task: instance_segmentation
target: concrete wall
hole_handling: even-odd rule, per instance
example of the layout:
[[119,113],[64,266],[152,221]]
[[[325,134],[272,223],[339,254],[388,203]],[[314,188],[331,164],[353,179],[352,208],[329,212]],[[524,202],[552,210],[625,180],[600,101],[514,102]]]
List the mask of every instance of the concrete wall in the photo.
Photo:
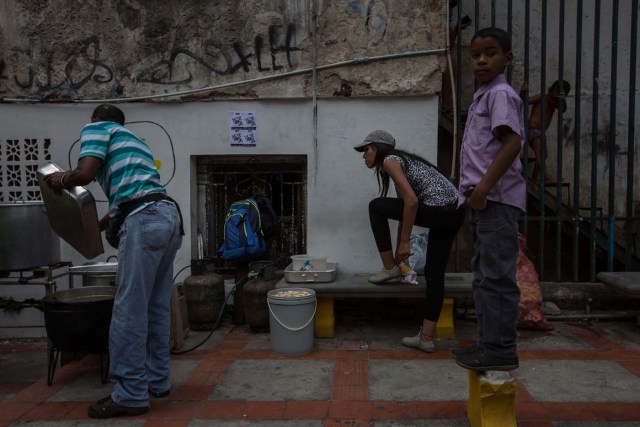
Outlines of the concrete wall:
[[[196,89],[308,69],[314,65],[326,65],[366,56],[389,55],[411,51],[445,48],[446,0],[357,0],[345,1],[255,0],[225,0],[216,2],[160,0],[77,1],[3,0],[0,7],[0,96],[11,98],[35,98],[50,101],[141,96]],[[329,70],[318,75],[316,93],[320,96],[333,96],[344,81],[352,88],[352,96],[433,94],[440,86],[440,74],[445,64],[444,57],[434,58],[415,58]],[[311,95],[310,72],[300,76],[199,94],[198,98],[304,97]]]

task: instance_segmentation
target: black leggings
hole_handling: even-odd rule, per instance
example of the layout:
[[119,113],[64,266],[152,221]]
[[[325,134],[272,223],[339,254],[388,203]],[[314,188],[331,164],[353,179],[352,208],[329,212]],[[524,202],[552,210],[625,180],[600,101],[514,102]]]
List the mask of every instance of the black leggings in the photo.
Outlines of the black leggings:
[[[447,206],[427,206],[420,203],[417,211],[414,225],[429,228],[427,255],[425,267],[426,293],[426,305],[424,318],[437,323],[441,310],[444,297],[444,278],[451,247],[458,231],[464,221],[465,212],[464,205],[457,207],[457,202]],[[380,197],[371,201],[369,205],[369,213],[371,226],[379,253],[393,250],[388,219],[402,221],[404,202],[399,198]]]

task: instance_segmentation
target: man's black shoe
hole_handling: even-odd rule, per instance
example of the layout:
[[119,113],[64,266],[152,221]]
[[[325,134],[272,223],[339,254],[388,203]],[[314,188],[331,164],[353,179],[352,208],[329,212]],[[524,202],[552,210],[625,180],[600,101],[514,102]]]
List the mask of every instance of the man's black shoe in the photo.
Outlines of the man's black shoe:
[[140,415],[147,412],[149,410],[149,406],[139,407],[130,407],[121,405],[112,400],[111,396],[108,396],[91,405],[88,410],[89,417],[102,419],[107,418],[111,418],[121,416],[131,416]]
[[513,358],[509,358],[494,356],[482,351],[476,351],[459,355],[455,360],[457,364],[467,369],[480,372],[492,370],[497,371],[509,371],[517,369],[519,366],[519,362],[517,357]]
[[161,392],[155,392],[149,389],[148,392],[149,395],[155,398],[164,398],[170,395],[171,389],[169,388],[168,390]]

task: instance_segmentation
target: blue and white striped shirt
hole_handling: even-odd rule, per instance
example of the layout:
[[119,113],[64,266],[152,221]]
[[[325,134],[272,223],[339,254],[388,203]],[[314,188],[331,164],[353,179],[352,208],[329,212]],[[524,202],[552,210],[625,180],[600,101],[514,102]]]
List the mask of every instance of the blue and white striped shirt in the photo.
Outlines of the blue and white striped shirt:
[[111,217],[117,216],[117,208],[120,203],[141,197],[151,193],[166,193],[160,182],[160,177],[155,165],[153,156],[148,146],[137,136],[120,124],[113,122],[96,122],[85,125],[81,134],[81,145],[79,158],[90,156],[101,160],[101,165],[96,178],[109,200],[109,213]]

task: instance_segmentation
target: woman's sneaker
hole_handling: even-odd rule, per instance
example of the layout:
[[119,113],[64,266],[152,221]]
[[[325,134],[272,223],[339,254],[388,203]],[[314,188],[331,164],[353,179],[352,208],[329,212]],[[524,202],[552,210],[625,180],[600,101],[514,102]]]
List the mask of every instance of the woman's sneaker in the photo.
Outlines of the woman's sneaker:
[[410,337],[404,337],[402,340],[402,344],[408,347],[416,348],[424,352],[431,353],[435,352],[435,345],[433,341],[429,341],[425,342],[421,341],[420,336],[420,332],[418,335]]
[[401,274],[400,268],[397,265],[388,270],[382,267],[381,272],[373,276],[368,279],[370,283],[377,284],[381,284],[399,277]]

